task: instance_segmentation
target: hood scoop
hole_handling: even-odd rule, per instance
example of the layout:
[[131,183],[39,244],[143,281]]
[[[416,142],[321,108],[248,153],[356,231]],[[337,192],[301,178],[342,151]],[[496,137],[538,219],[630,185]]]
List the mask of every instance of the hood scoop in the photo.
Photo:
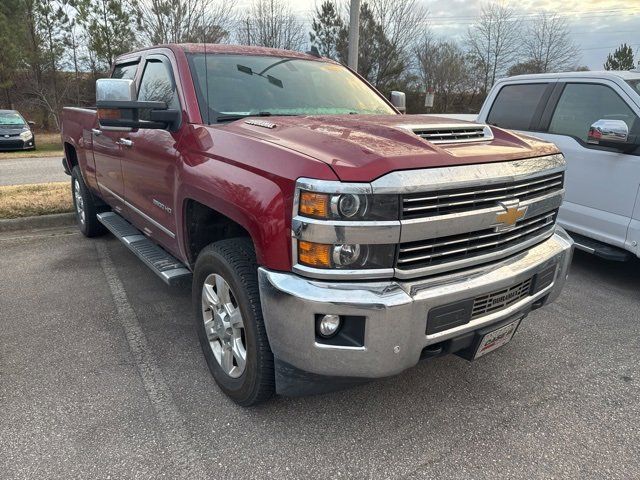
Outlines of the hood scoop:
[[412,132],[433,144],[447,144],[488,141],[493,140],[494,136],[490,127],[486,125],[466,124],[453,124],[449,125],[407,126]]

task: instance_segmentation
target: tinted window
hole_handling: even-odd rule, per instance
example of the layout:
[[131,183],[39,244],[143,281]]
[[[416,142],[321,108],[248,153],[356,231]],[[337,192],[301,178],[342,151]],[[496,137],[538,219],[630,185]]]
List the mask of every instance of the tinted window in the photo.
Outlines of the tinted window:
[[112,78],[121,79],[134,79],[136,72],[138,64],[136,62],[131,64],[126,64],[116,65],[112,74]]
[[160,61],[149,61],[146,65],[141,82],[138,95],[138,100],[143,101],[156,101],[165,102],[169,109],[179,109],[179,103],[174,82],[170,72],[166,65]]
[[501,127],[519,130],[531,130],[531,122],[540,101],[548,85],[547,83],[539,83],[537,84],[525,84],[507,85],[500,90],[495,100],[488,117],[488,123]]
[[625,121],[630,130],[634,131],[634,125],[637,117],[622,99],[610,88],[604,85],[588,84],[567,84],[556,107],[549,129],[549,133],[573,136],[586,141],[589,128],[591,124],[600,119],[616,119]]

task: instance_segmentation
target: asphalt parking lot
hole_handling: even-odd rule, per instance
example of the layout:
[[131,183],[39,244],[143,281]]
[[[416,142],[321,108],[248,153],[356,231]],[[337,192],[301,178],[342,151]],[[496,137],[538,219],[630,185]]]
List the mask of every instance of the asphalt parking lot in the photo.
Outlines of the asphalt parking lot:
[[493,478],[640,478],[640,262],[613,265],[577,252],[567,288],[556,303],[530,315],[509,345],[472,364],[452,355],[421,364],[399,376],[334,394],[302,398],[278,398],[255,409],[236,408],[217,388],[206,367],[192,324],[189,287],[169,289],[111,236],[89,241],[71,229],[1,235],[0,240],[0,478],[293,478]]

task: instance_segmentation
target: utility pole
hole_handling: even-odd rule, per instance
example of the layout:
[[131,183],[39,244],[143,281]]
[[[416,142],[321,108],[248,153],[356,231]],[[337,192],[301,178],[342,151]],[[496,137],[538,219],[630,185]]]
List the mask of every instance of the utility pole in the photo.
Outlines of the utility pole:
[[357,72],[358,68],[359,37],[359,27],[360,5],[360,0],[350,0],[350,17],[348,41],[348,66],[353,70]]

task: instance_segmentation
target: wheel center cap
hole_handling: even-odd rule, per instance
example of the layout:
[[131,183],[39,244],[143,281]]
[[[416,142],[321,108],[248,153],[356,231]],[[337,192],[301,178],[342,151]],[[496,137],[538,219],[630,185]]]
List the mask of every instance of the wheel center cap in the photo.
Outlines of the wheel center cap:
[[216,312],[214,316],[214,331],[223,342],[228,342],[231,338],[231,324],[227,321],[225,319],[219,312]]

